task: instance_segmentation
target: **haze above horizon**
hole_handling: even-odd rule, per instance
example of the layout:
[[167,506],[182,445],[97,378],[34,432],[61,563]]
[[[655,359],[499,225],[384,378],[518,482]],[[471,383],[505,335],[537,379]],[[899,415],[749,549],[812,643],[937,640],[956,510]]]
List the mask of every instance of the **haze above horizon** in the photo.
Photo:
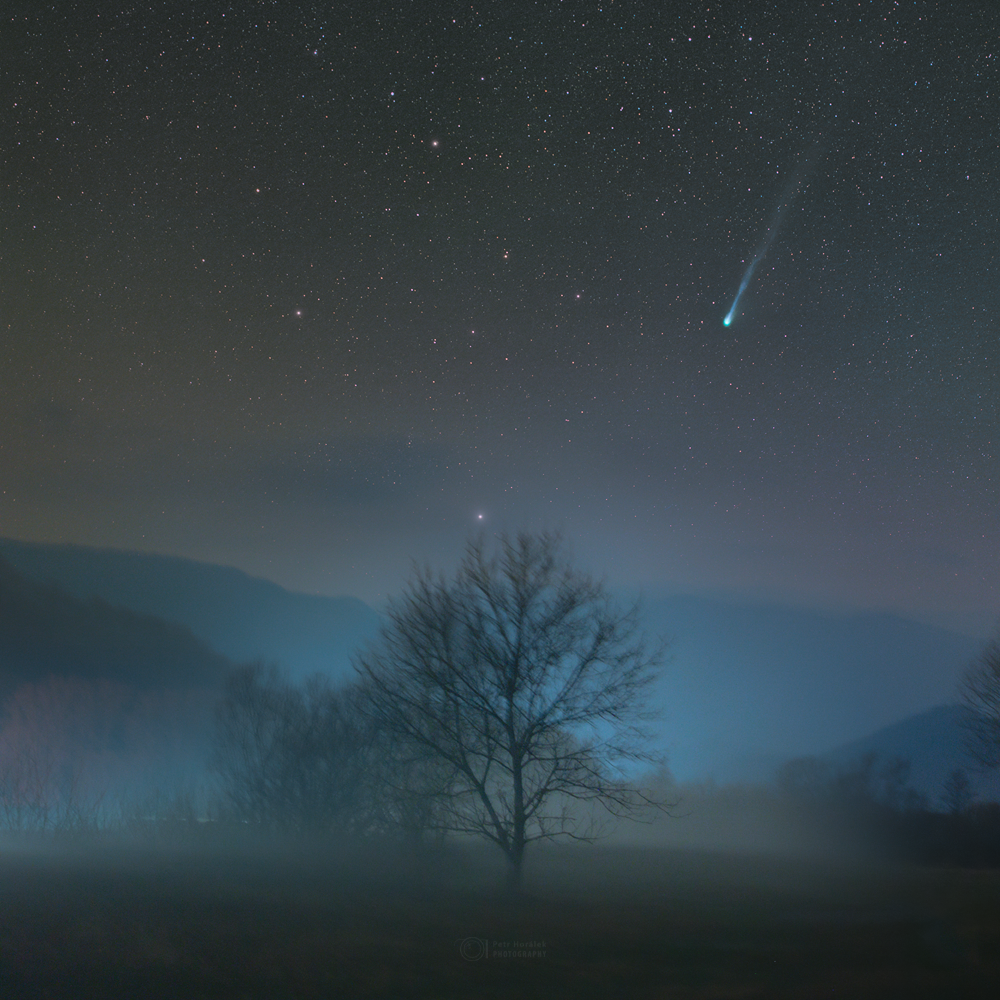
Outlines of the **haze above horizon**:
[[[0,533],[15,538],[164,553],[232,566],[302,592],[355,595],[375,605],[399,590],[413,562],[451,566],[471,531],[561,528],[579,561],[622,588],[736,595],[823,608],[883,609],[982,636],[1000,611],[998,433],[1000,187],[995,157],[997,12],[971,14],[921,2],[904,7],[631,3],[452,11],[413,4],[332,12],[321,5],[268,9],[210,2],[190,11],[153,7],[15,4],[2,32],[0,139],[3,480]],[[722,324],[748,266],[765,244],[730,327]],[[794,185],[809,148],[808,184]]]

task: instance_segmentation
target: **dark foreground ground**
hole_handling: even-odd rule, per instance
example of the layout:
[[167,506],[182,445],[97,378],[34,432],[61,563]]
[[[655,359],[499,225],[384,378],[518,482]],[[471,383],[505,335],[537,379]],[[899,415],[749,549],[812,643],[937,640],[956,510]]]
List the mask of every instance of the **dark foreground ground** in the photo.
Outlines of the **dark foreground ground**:
[[387,849],[251,849],[246,845],[225,850],[76,845],[63,851],[0,847],[0,998],[253,998],[257,1000],[326,997],[570,998],[995,997],[1000,989],[1000,876],[994,871],[921,870],[652,849],[581,847],[535,851],[522,899],[514,900],[496,890],[503,872],[487,854],[430,852],[413,859]]

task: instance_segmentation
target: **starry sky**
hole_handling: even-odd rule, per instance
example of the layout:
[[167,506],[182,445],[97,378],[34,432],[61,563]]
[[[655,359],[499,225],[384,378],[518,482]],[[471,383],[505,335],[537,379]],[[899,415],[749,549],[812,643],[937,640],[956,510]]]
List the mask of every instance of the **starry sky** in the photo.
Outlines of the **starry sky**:
[[[821,607],[885,608],[982,634],[1000,611],[998,451],[999,12],[993,3],[835,2],[368,3],[152,1],[139,5],[9,1],[2,11],[0,85],[0,535],[170,553],[234,565],[297,589],[377,600],[398,590],[414,558],[447,565],[475,529],[561,528],[579,559],[623,586],[763,596]],[[750,264],[763,250],[728,327],[723,324]]]

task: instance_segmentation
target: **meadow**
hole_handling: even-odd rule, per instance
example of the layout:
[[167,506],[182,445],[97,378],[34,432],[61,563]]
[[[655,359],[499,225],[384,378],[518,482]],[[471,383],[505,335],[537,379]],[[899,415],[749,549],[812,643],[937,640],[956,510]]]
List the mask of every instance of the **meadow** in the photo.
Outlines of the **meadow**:
[[201,834],[184,842],[5,843],[0,854],[0,996],[23,998],[241,998],[245,1000],[345,997],[550,998],[923,997],[994,996],[1000,970],[1000,872],[923,868],[833,858],[618,846],[539,847],[530,856],[522,893],[514,897],[504,890],[502,860],[481,847],[401,849],[392,845],[266,843]]

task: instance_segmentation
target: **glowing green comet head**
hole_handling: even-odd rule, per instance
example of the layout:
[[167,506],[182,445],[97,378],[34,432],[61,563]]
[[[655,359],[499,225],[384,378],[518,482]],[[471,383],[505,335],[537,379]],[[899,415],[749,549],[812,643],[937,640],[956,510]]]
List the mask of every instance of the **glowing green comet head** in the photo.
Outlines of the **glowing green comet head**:
[[726,327],[730,327],[732,320],[732,315],[728,314],[723,321],[723,325]]

